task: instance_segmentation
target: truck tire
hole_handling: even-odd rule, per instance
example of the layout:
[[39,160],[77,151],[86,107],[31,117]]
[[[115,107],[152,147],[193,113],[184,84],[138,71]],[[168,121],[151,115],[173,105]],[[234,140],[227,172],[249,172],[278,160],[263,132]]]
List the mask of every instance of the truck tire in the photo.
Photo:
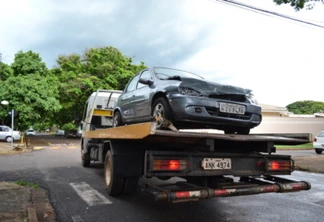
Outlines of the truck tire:
[[139,178],[137,177],[132,177],[128,178],[125,178],[123,193],[129,193],[127,194],[133,193],[137,191],[138,183]]
[[124,181],[125,181],[123,177],[117,177],[113,174],[115,174],[115,170],[114,169],[115,165],[111,150],[108,150],[107,155],[106,153],[106,158],[104,166],[104,173],[106,186],[107,192],[110,196],[117,196],[121,194],[124,188]]
[[[172,117],[171,113],[171,109],[170,106],[167,101],[164,97],[159,97],[153,102],[152,111],[152,117],[161,115],[161,117],[170,121],[172,120],[171,117]],[[157,129],[162,128],[162,121],[158,121],[157,124]]]
[[321,154],[322,153],[322,149],[315,149],[315,151],[317,154]]
[[89,167],[90,165],[90,155],[88,152],[84,154],[82,154],[82,166],[85,167]]
[[119,111],[115,111],[113,118],[113,127],[115,127],[119,126],[124,125],[121,115]]

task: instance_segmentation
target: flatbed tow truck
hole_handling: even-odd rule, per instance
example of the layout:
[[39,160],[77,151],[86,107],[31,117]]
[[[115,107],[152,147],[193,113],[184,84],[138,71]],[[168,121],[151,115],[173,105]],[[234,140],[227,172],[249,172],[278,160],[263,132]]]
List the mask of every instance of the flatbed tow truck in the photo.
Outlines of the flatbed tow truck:
[[[292,192],[311,189],[311,184],[305,181],[294,181],[279,177],[281,175],[290,175],[294,170],[294,162],[290,155],[277,155],[275,145],[279,144],[294,145],[308,143],[310,139],[308,134],[290,135],[290,137],[271,135],[252,135],[224,134],[193,131],[179,131],[171,127],[172,130],[161,130],[156,128],[157,124],[154,119],[150,122],[114,127],[108,126],[108,121],[112,116],[112,112],[108,106],[98,105],[99,97],[108,98],[111,91],[103,90],[98,90],[87,103],[82,124],[83,131],[81,143],[82,166],[89,167],[92,161],[104,163],[104,174],[108,195],[117,196],[123,193],[132,193],[137,191],[139,179],[156,177],[161,180],[161,185],[148,182],[144,184],[143,191],[153,195],[154,200],[174,203],[221,197],[257,194],[275,192]],[[183,180],[173,183],[168,183],[169,179],[174,177],[179,177]],[[109,103],[110,99],[101,101]]]

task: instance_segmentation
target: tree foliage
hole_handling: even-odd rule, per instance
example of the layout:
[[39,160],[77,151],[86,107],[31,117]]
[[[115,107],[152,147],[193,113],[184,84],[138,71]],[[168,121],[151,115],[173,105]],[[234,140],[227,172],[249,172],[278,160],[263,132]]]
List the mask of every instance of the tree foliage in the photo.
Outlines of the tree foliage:
[[[24,130],[33,125],[37,129],[45,129],[50,127],[54,124],[61,127],[74,123],[76,113],[81,114],[83,110],[85,102],[92,92],[102,89],[123,89],[131,77],[138,72],[146,67],[143,62],[138,65],[132,63],[132,59],[124,55],[116,48],[110,46],[99,48],[91,48],[87,50],[81,55],[76,54],[64,55],[59,56],[57,60],[57,66],[49,71],[39,55],[32,51],[24,52],[20,51],[15,55],[15,59],[11,66],[0,63],[0,80],[1,84],[0,93],[0,99],[9,101],[9,106],[19,113],[19,118],[15,121],[15,125],[19,124],[19,129]],[[0,119],[4,119],[7,114],[3,109],[0,112]]]
[[109,46],[110,47],[94,48],[86,50],[83,55],[73,54],[59,56],[57,60],[58,66],[50,71],[51,73],[57,77],[60,83],[59,90],[60,103],[63,107],[56,116],[57,124],[60,126],[73,120],[73,117],[77,111],[80,115],[83,110],[85,102],[92,92],[96,91],[99,89],[123,89],[131,77],[139,71],[147,67],[142,62],[138,65],[132,64],[132,59],[124,55],[116,48]]
[[284,4],[290,4],[290,6],[294,7],[294,9],[298,11],[299,10],[306,8],[307,9],[311,9],[313,8],[315,3],[318,2],[324,3],[324,0],[273,0],[275,3],[279,5]]
[[[19,51],[15,56],[14,63],[12,64],[10,69],[5,68],[7,74],[4,81],[1,82],[0,95],[0,99],[9,101],[8,109],[14,109],[18,114],[14,125],[19,126],[19,129],[24,130],[38,122],[42,122],[48,125],[52,124],[54,115],[61,107],[58,98],[58,81],[56,77],[49,75],[49,72],[44,63],[38,54],[31,51],[25,52]],[[4,119],[8,112],[1,111],[1,118]]]
[[2,98],[6,98],[9,102],[10,109],[14,109],[19,115],[18,122],[21,129],[26,129],[31,126],[36,122],[41,121],[50,121],[56,112],[58,112],[61,107],[57,98],[58,93],[58,89],[56,85],[57,79],[50,77],[43,77],[36,73],[36,74],[24,76],[20,75],[16,77],[13,76],[4,81],[0,90],[0,94]]
[[15,54],[15,58],[13,63],[11,66],[13,70],[14,76],[23,75],[35,74],[39,74],[43,76],[47,75],[48,71],[46,65],[42,60],[38,53],[37,53],[30,51],[25,52],[19,51],[19,52]]
[[4,63],[0,62],[0,84],[2,80],[3,81],[4,81],[8,78],[13,75],[13,71],[11,67],[11,66],[8,65]]
[[324,102],[313,101],[309,100],[304,100],[306,101],[298,101],[288,105],[287,108],[289,112],[293,112],[295,114],[306,114],[323,113],[324,111]]

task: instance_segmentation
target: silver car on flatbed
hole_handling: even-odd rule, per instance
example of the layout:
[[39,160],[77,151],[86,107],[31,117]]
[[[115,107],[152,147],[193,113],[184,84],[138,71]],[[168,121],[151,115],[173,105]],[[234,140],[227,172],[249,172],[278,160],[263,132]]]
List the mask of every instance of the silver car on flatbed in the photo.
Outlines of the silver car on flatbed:
[[[143,122],[152,120],[152,116],[160,116],[171,121],[177,128],[207,128],[223,130],[226,133],[249,134],[251,128],[258,126],[262,121],[261,110],[250,90],[228,85],[224,85],[207,81],[202,77],[186,71],[161,67],[155,67],[146,69],[140,72],[131,79],[118,100],[116,108],[114,110],[114,126]],[[158,125],[163,127],[162,120]]]

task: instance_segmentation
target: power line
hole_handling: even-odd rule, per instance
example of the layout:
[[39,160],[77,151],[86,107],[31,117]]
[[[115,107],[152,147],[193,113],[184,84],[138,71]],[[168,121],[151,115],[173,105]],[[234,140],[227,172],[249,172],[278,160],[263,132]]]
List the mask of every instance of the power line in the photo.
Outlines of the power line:
[[290,20],[308,25],[314,26],[320,28],[324,28],[324,26],[314,23],[303,20],[289,16],[282,14],[274,12],[259,8],[232,0],[213,0],[214,2],[218,2],[234,6],[250,11],[261,14],[269,16],[274,16]]

